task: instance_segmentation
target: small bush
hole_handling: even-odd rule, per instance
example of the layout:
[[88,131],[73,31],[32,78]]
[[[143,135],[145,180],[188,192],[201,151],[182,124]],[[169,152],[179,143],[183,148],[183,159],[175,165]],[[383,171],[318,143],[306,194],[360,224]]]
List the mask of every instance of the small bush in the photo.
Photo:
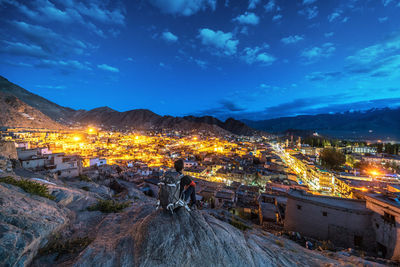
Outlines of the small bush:
[[46,246],[39,250],[38,254],[44,256],[42,255],[47,255],[55,253],[57,253],[57,255],[56,259],[57,259],[61,256],[66,254],[75,253],[79,252],[86,248],[93,240],[88,237],[85,237],[73,239],[65,241],[59,236],[57,236],[54,240],[46,245]]
[[79,181],[91,182],[92,181],[87,175],[83,174],[82,174],[77,177],[81,180]]
[[284,247],[284,242],[280,240],[275,240],[275,242],[278,246],[283,247]]
[[89,191],[89,187],[88,186],[84,186],[80,188],[85,191]]
[[321,251],[322,250],[329,250],[334,251],[335,249],[335,247],[332,243],[332,242],[328,240],[329,241],[322,241],[319,247]]
[[87,208],[90,211],[100,211],[104,213],[113,213],[120,212],[131,204],[130,202],[126,202],[120,203],[116,201],[112,200],[99,200],[97,203]]
[[252,229],[252,228],[235,219],[234,219],[230,221],[230,224],[240,230],[244,231],[248,229]]
[[22,179],[24,180],[17,180],[12,177],[7,177],[3,178],[0,178],[0,182],[6,183],[9,184],[20,187],[22,189],[26,192],[31,194],[36,195],[47,198],[53,200],[55,200],[55,196],[51,195],[48,190],[47,186],[33,181]]

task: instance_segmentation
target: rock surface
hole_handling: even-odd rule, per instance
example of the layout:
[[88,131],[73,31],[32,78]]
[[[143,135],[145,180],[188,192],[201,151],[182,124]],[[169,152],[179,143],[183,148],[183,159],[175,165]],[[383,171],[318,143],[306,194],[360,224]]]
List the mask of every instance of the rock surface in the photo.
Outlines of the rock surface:
[[8,184],[0,183],[0,252],[1,266],[24,266],[32,260],[40,246],[51,234],[58,231],[69,223],[69,219],[70,211],[54,202],[45,198],[30,195],[19,188]]
[[[0,252],[1,266],[84,266],[249,266],[379,266],[356,257],[349,257],[336,253],[324,254],[306,249],[291,241],[263,231],[255,227],[251,230],[242,231],[229,224],[218,219],[207,211],[198,211],[188,212],[182,209],[172,215],[161,210],[155,211],[155,200],[144,195],[131,183],[119,181],[128,191],[124,198],[130,198],[132,205],[119,213],[104,214],[98,211],[87,211],[87,206],[102,198],[101,194],[85,191],[79,188],[82,184],[78,182],[68,182],[64,185],[59,181],[48,184],[49,192],[56,197],[55,201],[28,194],[21,189],[7,184],[0,183]],[[77,249],[70,248],[62,252],[55,250],[42,250],[41,255],[37,255],[38,249],[51,244],[55,239],[63,248],[63,244],[74,244],[72,240],[89,240]]]
[[188,212],[181,210],[172,216],[162,211],[154,211],[154,207],[150,204],[142,205],[136,204],[128,211],[122,214],[114,214],[107,217],[97,229],[97,238],[75,259],[74,266],[204,266],[345,266],[349,263],[360,266],[367,264],[371,266],[376,266],[360,259],[344,258],[337,255],[335,259],[329,258],[319,253],[307,250],[292,242],[258,230],[252,230],[243,232],[228,224],[221,221],[202,211]]

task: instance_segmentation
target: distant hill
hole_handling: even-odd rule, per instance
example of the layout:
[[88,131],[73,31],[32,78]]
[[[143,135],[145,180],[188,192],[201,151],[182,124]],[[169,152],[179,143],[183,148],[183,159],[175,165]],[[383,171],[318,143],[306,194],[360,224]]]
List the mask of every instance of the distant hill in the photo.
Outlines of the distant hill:
[[63,123],[68,122],[65,120],[69,117],[76,111],[70,108],[63,107],[52,102],[42,97],[32,93],[19,86],[12,83],[5,78],[0,75],[0,91],[5,95],[10,95],[14,96],[28,105],[40,111],[55,121]]
[[[191,116],[183,117],[161,116],[149,110],[143,109],[139,109],[122,112],[117,111],[107,107],[101,107],[90,110],[76,110],[58,105],[42,97],[32,93],[19,86],[12,83],[5,78],[0,76],[0,92],[5,96],[13,97],[23,104],[31,108],[32,112],[36,111],[47,117],[46,125],[49,125],[50,121],[55,125],[61,125],[59,123],[66,125],[77,123],[84,125],[92,124],[101,126],[105,128],[128,129],[148,130],[149,129],[169,129],[184,130],[188,131],[193,130],[199,130],[210,131],[219,134],[227,134],[231,133],[239,135],[251,135],[257,132],[242,122],[231,118],[223,122],[211,116],[203,117],[197,117]],[[10,126],[10,119],[0,121],[2,126]],[[4,117],[15,117],[16,115],[9,116],[8,112],[6,109]],[[21,121],[20,126],[23,126],[25,121]],[[31,121],[26,125],[32,125]],[[35,124],[40,126],[40,123]]]
[[333,137],[341,138],[368,139],[391,139],[400,140],[400,108],[394,109],[384,108],[386,109],[373,109],[365,111],[348,112],[332,114],[307,115],[292,117],[285,117],[274,119],[258,121],[243,120],[248,125],[256,129],[276,133],[281,133],[290,129],[307,130],[324,134]]
[[56,129],[60,129],[64,127],[47,116],[38,110],[26,104],[14,96],[5,94],[0,91],[0,125],[12,127],[20,127],[39,128]]
[[238,135],[247,135],[249,136],[255,134],[256,131],[248,126],[244,123],[240,121],[236,120],[232,118],[228,118],[225,122],[223,122],[214,117],[210,116],[197,117],[191,116],[182,117],[184,118],[184,119],[195,122],[202,123],[219,126],[220,128]]

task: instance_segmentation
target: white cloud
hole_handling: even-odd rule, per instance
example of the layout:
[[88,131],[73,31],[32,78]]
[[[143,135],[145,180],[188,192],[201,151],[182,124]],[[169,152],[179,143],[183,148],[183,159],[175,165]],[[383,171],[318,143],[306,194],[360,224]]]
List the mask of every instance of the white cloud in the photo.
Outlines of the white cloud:
[[58,90],[60,89],[64,89],[67,87],[63,85],[37,85],[35,86],[39,88],[50,89],[54,89]]
[[400,34],[384,42],[380,43],[370,46],[364,48],[356,52],[355,55],[349,57],[346,59],[352,62],[357,63],[362,65],[366,64],[370,64],[379,59],[379,58],[383,58],[389,55],[392,55],[400,52]]
[[248,10],[249,9],[255,9],[257,5],[262,1],[260,0],[249,0]]
[[328,16],[328,21],[331,22],[332,22],[337,19],[341,16],[342,12],[341,10],[338,10],[332,13]]
[[168,31],[166,31],[162,33],[162,39],[163,39],[168,42],[174,42],[178,41],[178,37],[172,33]]
[[272,20],[276,22],[277,21],[281,20],[283,16],[280,14],[276,14],[278,15],[274,15],[272,19]]
[[220,52],[221,52],[226,55],[232,55],[236,53],[237,47],[239,41],[234,39],[232,33],[229,32],[225,33],[221,31],[216,31],[206,28],[202,29],[200,29],[199,32],[198,38],[200,38],[203,45],[209,46],[215,48]]
[[303,5],[306,5],[315,3],[317,0],[303,0]]
[[317,46],[303,50],[300,56],[304,58],[308,61],[305,63],[313,63],[318,61],[323,58],[327,58],[331,56],[334,52],[336,50],[335,46],[331,43],[326,43],[319,47],[317,47]]
[[216,6],[216,0],[149,0],[152,5],[160,9],[164,13],[181,15],[185,16],[189,16],[194,14],[201,10],[204,10],[208,8],[215,10]]
[[259,22],[259,17],[255,14],[250,12],[245,12],[245,13],[235,18],[234,21],[236,21],[240,23],[240,24],[244,24],[257,25]]
[[281,42],[285,44],[291,44],[296,43],[305,39],[304,38],[303,36],[295,35],[291,35],[293,36],[289,36],[281,39]]
[[392,0],[382,0],[382,4],[386,7],[388,5],[392,2],[394,1]]
[[256,58],[257,61],[260,62],[264,63],[268,65],[272,64],[272,63],[277,60],[276,59],[275,57],[269,54],[264,52],[265,53],[258,54]]
[[384,22],[388,21],[388,17],[386,16],[387,17],[382,17],[378,18],[378,20],[380,23],[384,23]]
[[[34,21],[43,23],[56,22],[66,24],[80,24],[95,34],[102,37],[106,37],[103,30],[97,26],[92,22],[103,23],[103,26],[112,27],[125,25],[125,12],[123,6],[119,4],[117,8],[110,8],[111,4],[105,2],[97,3],[101,1],[94,1],[89,4],[77,0],[57,1],[57,6],[50,1],[46,0],[26,1],[3,1],[3,2],[16,8],[20,13]],[[30,2],[28,7],[20,2]],[[110,32],[117,32],[111,29]]]
[[299,11],[298,13],[305,16],[309,19],[311,20],[312,19],[318,16],[319,13],[318,8],[317,6],[312,6],[314,7],[307,7]]
[[200,68],[205,69],[207,68],[207,62],[202,60],[196,59],[194,61]]
[[16,29],[18,33],[23,35],[23,37],[29,40],[31,44],[34,44],[43,48],[45,48],[47,54],[55,56],[66,53],[73,53],[81,55],[88,49],[92,48],[91,45],[81,41],[61,35],[55,32],[48,28],[37,25],[33,25],[22,21],[10,21],[9,23]]
[[266,65],[271,65],[275,60],[276,62],[276,58],[270,54],[261,50],[266,49],[270,46],[266,45],[263,47],[259,47],[257,46],[253,48],[247,47],[244,49],[241,58],[244,61],[248,64],[252,64],[257,62]]
[[92,18],[93,19],[103,23],[107,23],[120,24],[122,25],[125,24],[125,16],[122,9],[118,9],[110,10],[100,7],[97,3],[91,2],[90,5],[86,5],[82,3],[76,4],[74,5],[77,5],[77,9],[80,13]]
[[39,58],[44,58],[48,56],[48,55],[42,48],[42,47],[32,44],[28,44],[17,42],[12,42],[4,40],[3,39],[4,46],[0,48],[0,52],[1,52],[18,56],[27,56]]
[[44,59],[34,66],[46,68],[58,68],[64,71],[68,72],[72,70],[91,70],[91,67],[90,67],[88,62],[80,62],[76,60],[50,60]]
[[269,1],[264,7],[266,11],[266,12],[270,12],[274,10],[276,6],[275,0],[269,0]]
[[329,33],[325,33],[324,36],[327,38],[329,38],[333,36],[334,34],[334,32],[327,32]]
[[115,67],[110,66],[110,65],[105,64],[104,64],[97,65],[98,68],[103,70],[112,72],[117,73],[119,72],[119,69]]

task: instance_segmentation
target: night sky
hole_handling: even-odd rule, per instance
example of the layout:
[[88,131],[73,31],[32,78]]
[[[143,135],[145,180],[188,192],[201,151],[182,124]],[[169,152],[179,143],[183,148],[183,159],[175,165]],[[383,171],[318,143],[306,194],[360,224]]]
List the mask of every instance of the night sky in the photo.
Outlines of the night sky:
[[0,74],[15,83],[58,104],[76,109],[90,109],[102,106],[108,106],[119,111],[142,108],[149,109],[161,115],[212,115],[224,119],[228,117],[262,120],[267,118],[400,106],[400,0],[190,0],[94,1],[64,0],[32,0],[28,1],[0,0]]

